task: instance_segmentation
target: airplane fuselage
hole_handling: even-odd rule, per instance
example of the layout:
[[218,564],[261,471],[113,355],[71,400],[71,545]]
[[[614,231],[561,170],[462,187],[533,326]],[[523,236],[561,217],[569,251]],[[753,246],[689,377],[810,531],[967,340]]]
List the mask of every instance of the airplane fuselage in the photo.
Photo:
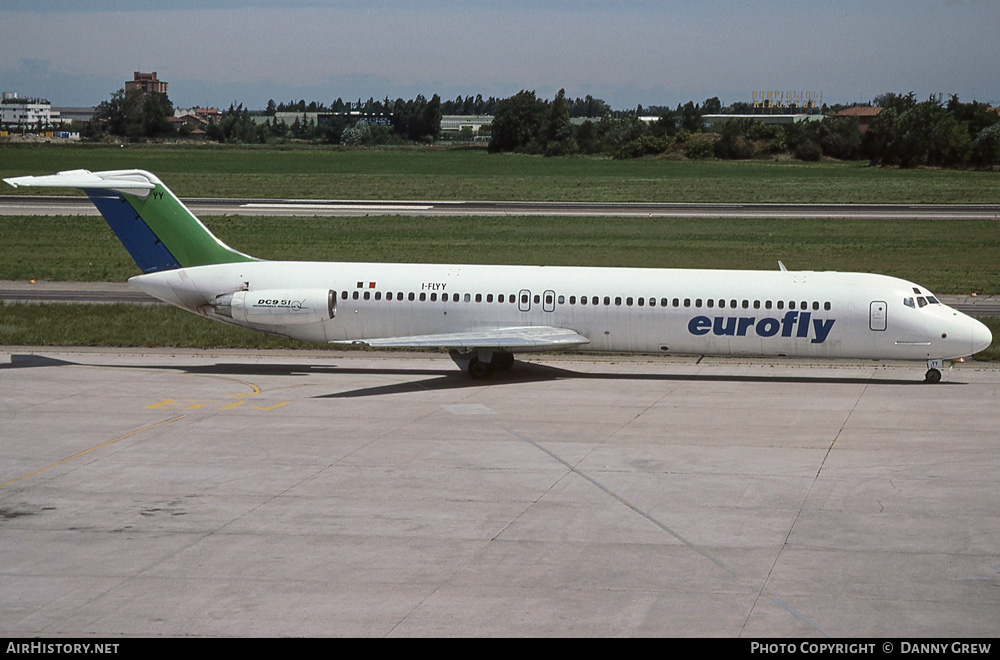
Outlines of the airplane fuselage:
[[[967,356],[988,346],[991,334],[981,323],[939,302],[921,286],[893,277],[863,273],[519,266],[297,262],[256,261],[178,269],[134,277],[129,282],[158,298],[212,318],[266,332],[314,342],[349,342],[389,337],[458,333],[514,326],[549,326],[570,329],[590,340],[578,350],[662,353],[936,360]],[[231,293],[241,293],[240,310],[221,309],[214,301]]]

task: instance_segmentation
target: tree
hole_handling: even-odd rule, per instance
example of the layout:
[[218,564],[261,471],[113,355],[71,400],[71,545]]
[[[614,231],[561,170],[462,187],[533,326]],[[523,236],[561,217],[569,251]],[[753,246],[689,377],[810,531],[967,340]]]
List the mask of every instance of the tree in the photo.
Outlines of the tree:
[[537,153],[540,149],[540,139],[542,128],[546,121],[547,109],[545,102],[536,98],[535,92],[523,90],[512,97],[498,101],[495,106],[491,137],[488,148],[491,153],[506,151],[527,151]]
[[119,90],[113,93],[111,99],[100,103],[96,110],[89,130],[90,134],[106,133],[134,140],[151,137],[164,137],[173,134],[174,130],[168,119],[173,116],[173,106],[165,93],[144,93],[141,89]]
[[678,106],[677,114],[680,115],[681,128],[688,131],[693,132],[699,131],[703,128],[702,113],[701,108],[690,101],[682,107]]
[[714,97],[705,100],[701,107],[701,109],[704,114],[719,114],[722,110],[722,103],[718,97]]
[[565,89],[560,89],[555,98],[549,105],[549,110],[543,131],[544,153],[548,155],[567,155],[577,152],[577,144],[574,138],[568,107],[565,98]]
[[994,124],[982,130],[977,136],[972,145],[973,157],[975,163],[981,167],[989,167],[1000,165],[1000,123],[994,123]]
[[251,144],[259,141],[258,131],[249,111],[240,104],[233,103],[223,115],[220,125],[222,140],[231,143],[238,143]]
[[434,94],[421,113],[420,130],[421,134],[417,139],[433,142],[440,132],[442,116],[440,96]]

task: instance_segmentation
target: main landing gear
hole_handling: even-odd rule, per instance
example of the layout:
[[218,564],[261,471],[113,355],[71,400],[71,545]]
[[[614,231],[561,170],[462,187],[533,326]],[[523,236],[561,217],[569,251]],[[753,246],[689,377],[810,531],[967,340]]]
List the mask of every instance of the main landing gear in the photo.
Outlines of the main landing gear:
[[495,371],[507,371],[514,365],[514,354],[504,351],[483,350],[465,353],[461,353],[453,349],[449,354],[452,359],[463,371],[467,371],[472,378],[479,380],[488,378]]
[[935,384],[940,382],[942,377],[941,369],[943,364],[943,360],[937,359],[939,360],[928,360],[927,363],[928,369],[925,375],[924,383]]

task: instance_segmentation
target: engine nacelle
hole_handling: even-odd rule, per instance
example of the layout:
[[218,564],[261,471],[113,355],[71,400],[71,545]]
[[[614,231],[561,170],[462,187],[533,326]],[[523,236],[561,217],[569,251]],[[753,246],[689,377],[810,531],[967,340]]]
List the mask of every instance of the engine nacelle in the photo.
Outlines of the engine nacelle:
[[211,304],[217,314],[241,322],[265,325],[301,325],[322,322],[335,317],[337,300],[336,291],[325,289],[283,289],[275,290],[241,291],[217,297]]

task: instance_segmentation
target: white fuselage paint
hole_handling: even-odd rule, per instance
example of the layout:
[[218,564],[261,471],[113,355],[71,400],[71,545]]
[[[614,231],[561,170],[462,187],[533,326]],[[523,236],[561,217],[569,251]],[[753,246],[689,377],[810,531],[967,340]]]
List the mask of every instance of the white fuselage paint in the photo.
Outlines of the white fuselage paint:
[[[570,329],[590,340],[578,350],[665,353],[928,360],[963,357],[987,348],[992,336],[984,324],[940,303],[908,308],[902,300],[930,293],[918,285],[894,277],[857,273],[518,266],[289,262],[261,261],[196,267],[137,276],[130,283],[164,301],[211,318],[306,341],[323,342],[462,332],[517,326],[547,326]],[[336,317],[304,324],[254,324],[221,317],[210,304],[216,297],[243,290],[275,293],[327,289],[336,292]],[[524,291],[530,296],[526,305],[521,302]]]

